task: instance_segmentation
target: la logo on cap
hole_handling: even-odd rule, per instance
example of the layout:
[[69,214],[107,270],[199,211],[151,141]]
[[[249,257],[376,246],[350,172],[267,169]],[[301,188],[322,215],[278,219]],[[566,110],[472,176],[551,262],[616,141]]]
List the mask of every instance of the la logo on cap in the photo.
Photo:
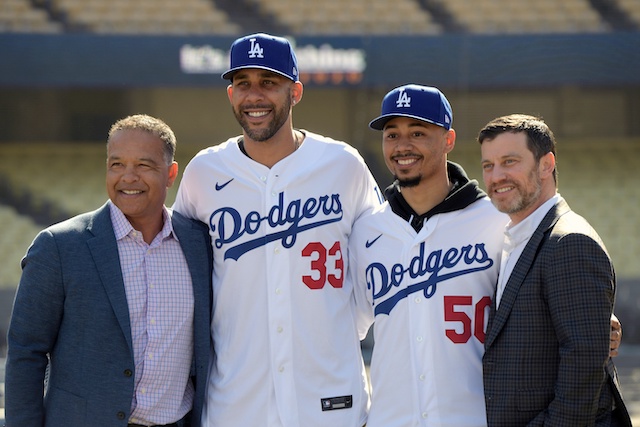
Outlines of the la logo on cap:
[[251,46],[249,52],[248,50],[249,58],[264,58],[263,53],[263,48],[261,48],[260,44],[256,42],[256,38],[251,38],[253,39],[250,39]]
[[405,107],[410,108],[411,99],[405,91],[404,89],[401,89],[397,100],[396,103],[397,107],[400,108]]

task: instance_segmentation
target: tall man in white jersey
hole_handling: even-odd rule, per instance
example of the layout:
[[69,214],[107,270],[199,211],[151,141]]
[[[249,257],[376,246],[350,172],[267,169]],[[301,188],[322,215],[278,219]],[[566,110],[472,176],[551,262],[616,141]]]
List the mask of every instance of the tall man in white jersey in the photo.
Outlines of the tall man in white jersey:
[[385,191],[388,202],[355,223],[350,242],[351,271],[357,296],[367,302],[365,316],[374,321],[374,347],[371,365],[372,403],[367,427],[434,426],[466,427],[486,425],[482,375],[482,358],[485,326],[498,274],[503,230],[508,218],[494,208],[475,180],[469,180],[461,166],[447,161],[447,154],[454,148],[456,133],[451,127],[453,118],[451,107],[444,94],[434,87],[407,85],[389,91],[382,103],[382,115],[370,123],[370,128],[383,131],[383,151],[386,164],[397,180]]
[[381,203],[381,196],[374,179],[360,155],[349,145],[303,130],[293,129],[291,108],[302,99],[303,89],[294,52],[285,39],[264,34],[255,34],[237,39],[231,46],[231,67],[222,77],[231,81],[227,90],[232,109],[244,133],[198,153],[186,168],[176,199],[175,210],[208,224],[212,239],[214,263],[213,284],[214,304],[211,328],[215,355],[211,367],[203,425],[209,427],[264,426],[273,427],[360,427],[365,423],[369,399],[365,369],[361,355],[352,282],[348,279],[348,240],[354,220]]

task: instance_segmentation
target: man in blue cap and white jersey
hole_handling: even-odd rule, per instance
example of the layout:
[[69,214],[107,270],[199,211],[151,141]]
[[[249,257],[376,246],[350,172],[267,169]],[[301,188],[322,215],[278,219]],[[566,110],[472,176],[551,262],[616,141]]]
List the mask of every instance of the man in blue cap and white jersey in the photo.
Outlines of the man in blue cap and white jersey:
[[384,160],[396,181],[384,191],[388,201],[354,225],[349,247],[350,265],[357,297],[366,310],[362,314],[371,321],[375,318],[374,347],[371,366],[372,402],[367,427],[422,426],[478,427],[486,425],[482,375],[482,360],[485,325],[498,274],[503,230],[508,218],[496,210],[475,180],[470,180],[460,166],[447,160],[447,155],[454,147],[456,138],[451,107],[443,93],[433,86],[405,85],[390,91],[383,100],[381,115],[370,123],[370,128],[382,131]]
[[347,248],[352,225],[357,218],[381,203],[381,195],[371,174],[358,152],[352,146],[292,126],[292,107],[302,100],[303,89],[294,52],[286,39],[265,34],[253,34],[236,40],[231,47],[231,65],[222,77],[231,81],[227,93],[235,116],[243,130],[242,134],[198,153],[186,168],[176,199],[174,210],[208,224],[212,239],[214,266],[213,279],[214,304],[211,328],[214,352],[202,425],[209,427],[265,426],[270,427],[360,427],[365,423],[369,400],[367,379],[360,348],[352,283],[347,276],[348,261]]

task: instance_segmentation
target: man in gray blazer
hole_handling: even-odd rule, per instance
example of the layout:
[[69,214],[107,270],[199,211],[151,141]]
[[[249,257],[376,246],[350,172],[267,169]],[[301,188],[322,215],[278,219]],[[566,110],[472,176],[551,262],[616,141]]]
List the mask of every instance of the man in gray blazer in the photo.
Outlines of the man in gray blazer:
[[496,295],[491,307],[485,342],[483,374],[488,425],[509,427],[526,426],[631,426],[629,415],[622,400],[615,369],[609,356],[610,322],[615,296],[615,275],[613,265],[599,236],[584,218],[573,212],[557,191],[555,144],[553,133],[540,118],[517,114],[494,119],[479,132],[478,140],[481,145],[483,176],[489,197],[500,211],[508,214],[511,220],[505,229],[505,240]]
[[110,200],[98,210],[83,214],[48,228],[38,234],[22,262],[23,272],[17,292],[8,335],[8,355],[6,369],[6,427],[100,427],[166,425],[199,427],[211,347],[209,329],[211,302],[211,247],[206,226],[167,209],[164,204],[167,192],[177,176],[178,166],[174,159],[176,141],[172,130],[162,121],[146,115],[134,115],[116,122],[110,130],[107,145],[107,188]]

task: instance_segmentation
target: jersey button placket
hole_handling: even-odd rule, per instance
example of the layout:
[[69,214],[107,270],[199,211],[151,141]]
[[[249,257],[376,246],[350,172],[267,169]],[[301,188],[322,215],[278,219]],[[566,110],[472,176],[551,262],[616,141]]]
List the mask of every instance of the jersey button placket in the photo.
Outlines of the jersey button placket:
[[[284,319],[277,315],[275,315],[273,320],[276,325],[275,330],[276,333],[271,340],[275,341],[277,346],[282,348],[286,343],[286,338],[283,333],[284,329],[283,325]],[[274,356],[273,364],[279,374],[283,374],[285,371],[285,364],[288,357],[285,353],[279,352],[281,354]],[[282,300],[285,297],[283,288],[279,286],[274,290],[276,301]],[[274,248],[274,254],[279,254],[279,248]],[[278,305],[279,301],[275,304]]]
[[[269,338],[271,350],[271,369],[273,373],[274,389],[278,408],[272,409],[282,413],[284,409],[281,402],[295,402],[297,398],[291,393],[294,388],[293,370],[291,370],[293,353],[291,334],[292,287],[291,268],[288,258],[290,249],[283,247],[283,242],[279,239],[270,241],[265,245],[267,281],[270,291],[268,312],[269,332]],[[286,195],[278,183],[276,174],[272,168],[263,181],[265,185],[264,194],[264,210],[261,214],[263,218],[269,218],[273,209],[282,203],[279,209],[286,209],[287,204]],[[279,214],[273,214],[274,217],[263,222],[266,227],[265,234],[270,235],[282,231],[286,224],[279,224]]]
[[[424,328],[425,311],[428,307],[429,300],[425,298],[422,292],[416,292],[411,295],[407,301],[407,306],[409,313],[410,323],[408,333],[412,340],[411,349],[415,362],[414,369],[414,374],[419,383],[424,383],[429,376],[428,362],[424,358],[430,358],[427,343],[429,336],[428,331]],[[426,420],[429,396],[424,393],[425,387],[419,387],[420,391],[418,397],[420,402],[418,409],[421,418]],[[409,265],[410,261],[417,253],[420,247],[419,242],[416,242],[412,249],[405,254],[406,264]],[[419,235],[423,236],[424,229]]]

